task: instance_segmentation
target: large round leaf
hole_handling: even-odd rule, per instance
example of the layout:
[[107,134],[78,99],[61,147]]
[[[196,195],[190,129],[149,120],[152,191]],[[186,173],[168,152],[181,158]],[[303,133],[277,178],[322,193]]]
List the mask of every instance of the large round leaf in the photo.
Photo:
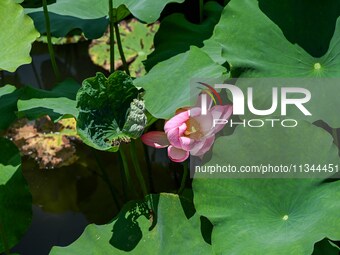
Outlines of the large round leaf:
[[183,0],[160,0],[156,1],[152,0],[141,0],[137,1],[133,0],[113,0],[114,4],[114,7],[117,8],[121,5],[125,5],[130,11],[133,15],[135,17],[144,22],[149,23],[155,22],[160,16],[161,13],[165,6],[170,3],[182,3],[185,1]]
[[136,79],[133,83],[138,87],[143,87],[146,91],[145,98],[144,96],[146,108],[152,115],[158,118],[167,119],[173,116],[178,108],[190,106],[190,99],[200,92],[197,90],[196,92],[190,84],[191,81],[196,78],[220,80],[221,83],[226,77],[227,72],[225,68],[213,62],[213,61],[208,55],[198,48],[194,46],[192,46],[189,51],[177,55],[169,59],[158,64],[150,70],[148,74],[143,77]]
[[[240,179],[226,178],[216,175],[209,179],[197,178],[193,182],[195,206],[199,214],[205,216],[213,223],[212,242],[214,251],[218,254],[245,254],[308,255],[312,253],[314,243],[326,237],[335,240],[339,240],[340,234],[339,212],[340,208],[340,183],[336,181],[325,181],[324,179],[308,178],[314,176],[312,172],[304,174],[305,179],[300,178],[290,179],[254,179],[246,178]],[[274,166],[305,163],[319,163],[323,165],[333,164],[339,166],[338,152],[330,135],[323,130],[305,122],[294,128],[271,127],[254,129],[250,128],[238,127],[233,135],[228,137],[220,137],[215,143],[210,161],[206,165],[224,165],[247,166],[270,165]],[[286,174],[287,177],[295,176]]]
[[[51,31],[52,35],[58,37],[67,35],[71,30],[78,29],[82,30],[87,38],[98,38],[102,36],[109,22],[108,18],[109,8],[107,0],[102,0],[94,2],[91,0],[67,1],[69,0],[58,0],[57,2],[50,5],[48,7],[51,23]],[[185,0],[160,0],[156,1],[148,0],[137,1],[131,0],[113,0],[114,14],[117,22],[123,19],[130,14],[129,11],[137,18],[147,23],[155,22],[159,17],[161,12],[168,3],[176,2],[180,3]],[[42,7],[40,8],[27,8],[26,11],[34,20],[37,28],[41,33],[45,33],[44,16]]]
[[329,50],[324,57],[319,59],[311,56],[301,47],[288,41],[280,28],[260,10],[258,0],[245,0],[239,1],[233,0],[225,7],[219,22],[215,28],[213,39],[222,45],[223,51],[223,55],[232,66],[233,70],[240,68],[246,70],[243,76],[278,77],[311,77],[328,76],[338,73],[337,68],[338,58],[334,58],[340,46],[337,39],[340,33],[339,29],[336,29]]
[[[108,1],[102,0],[94,2],[90,0],[69,1],[67,0],[59,0],[47,6],[48,8],[51,26],[51,34],[55,37],[61,37],[65,36],[74,29],[78,29],[82,30],[87,38],[91,39],[101,37],[105,31],[109,22],[106,17],[108,14]],[[43,7],[38,8],[25,8],[25,12],[33,19],[36,27],[41,34],[46,33],[45,19],[44,16]]]
[[328,49],[330,41],[333,35],[337,18],[340,16],[340,3],[336,0],[330,0],[326,2],[322,2],[317,0],[303,0],[299,1],[289,0],[276,1],[264,0],[259,0],[260,9],[281,28],[285,36],[290,42],[298,44],[314,57],[320,57],[326,53]]
[[139,92],[133,84],[131,78],[122,71],[117,71],[107,78],[100,72],[94,77],[89,78],[83,81],[83,85],[79,90],[77,96],[77,106],[79,110],[79,115],[77,121],[77,132],[86,144],[99,150],[117,151],[121,142],[129,142],[131,138],[134,139],[138,138],[142,133],[146,124],[146,117],[144,113],[144,102],[140,100],[136,100]]
[[20,98],[17,103],[18,109],[17,115],[20,117],[25,117],[31,119],[36,119],[45,115],[49,115],[53,121],[57,121],[62,118],[73,117],[78,117],[78,110],[76,107],[76,93],[80,87],[78,83],[73,80],[69,79],[58,84],[50,91],[43,90],[30,87],[26,87],[22,89]]
[[12,142],[3,138],[0,138],[0,215],[0,253],[9,249],[19,242],[20,238],[23,236],[31,221],[32,212],[31,211],[31,196],[29,192],[27,184],[21,172],[21,161],[19,151]]
[[[49,14],[51,30],[51,34],[55,37],[63,37],[67,35],[72,31],[76,29],[83,31],[85,37],[89,39],[98,38],[102,36],[107,28],[109,21],[108,19],[104,17],[95,19],[82,19],[75,17],[53,13],[51,11]],[[28,15],[33,19],[36,29],[42,34],[46,34],[46,28],[44,14],[41,10],[37,12],[33,12]]]
[[[223,50],[222,55],[231,65],[233,75],[240,75],[243,77],[259,77],[263,78],[268,77],[309,77],[313,78],[336,77],[340,77],[340,61],[338,57],[340,50],[340,20],[337,21],[334,34],[329,46],[328,50],[321,58],[316,58],[308,54],[302,47],[287,40],[280,27],[273,22],[259,7],[259,2],[256,0],[246,0],[240,1],[232,0],[223,11],[221,19],[214,32],[213,39],[219,43]],[[312,103],[314,108],[313,117],[310,121],[319,120],[323,120],[333,127],[340,127],[340,120],[337,113],[333,108],[340,108],[340,103],[337,96],[340,92],[340,87],[337,82],[330,85],[321,86],[310,83],[312,96],[317,96],[322,95],[322,98],[313,100]],[[271,99],[271,89],[261,94],[258,104],[268,104]],[[319,8],[316,4],[313,8]],[[295,29],[293,25],[288,27]]]
[[[247,90],[251,87],[253,90],[252,103],[255,108],[259,110],[270,109],[273,103],[273,94],[277,93],[272,91],[276,88],[279,101],[284,96],[282,89],[291,88],[289,89],[299,88],[308,90],[310,92],[311,96],[310,100],[303,105],[311,115],[305,115],[299,108],[294,105],[287,104],[286,109],[285,118],[305,120],[312,123],[319,120],[323,120],[330,126],[336,128],[340,127],[340,115],[333,109],[340,105],[336,95],[340,90],[340,78],[241,78],[237,80],[236,84],[243,92],[249,98]],[[243,119],[264,118],[274,118],[282,114],[282,106],[278,100],[278,106],[272,114],[264,116],[259,116],[250,112],[247,106],[245,109],[245,115],[239,116]],[[302,92],[292,93],[289,92],[285,94],[288,99],[306,97]]]
[[150,197],[149,205],[144,202],[132,202],[126,205],[118,217],[113,223],[101,226],[93,225],[89,225],[81,237],[75,242],[66,248],[54,247],[51,252],[50,255],[67,255],[82,254],[86,255],[95,254],[124,254],[128,251],[132,254],[141,255],[139,254],[157,255],[161,254],[168,255],[178,254],[178,255],[190,254],[212,255],[211,246],[204,241],[200,231],[200,217],[196,214],[188,219],[184,211],[185,207],[190,206],[190,202],[184,199],[180,199],[177,195],[169,194],[154,195]]
[[[48,5],[48,11],[56,14],[74,17],[81,19],[96,19],[104,17],[108,15],[108,1],[104,0],[95,1],[89,0],[80,0],[71,2],[67,0],[57,0],[56,3],[51,3],[53,4]],[[25,8],[26,13],[33,13],[43,11],[42,7],[38,8]]]
[[0,3],[0,14],[1,18],[0,27],[0,69],[8,71],[13,72],[21,65],[30,63],[31,59],[29,55],[31,49],[31,45],[40,34],[35,30],[32,20],[28,16],[24,14],[23,8],[18,4],[11,0],[2,0]]

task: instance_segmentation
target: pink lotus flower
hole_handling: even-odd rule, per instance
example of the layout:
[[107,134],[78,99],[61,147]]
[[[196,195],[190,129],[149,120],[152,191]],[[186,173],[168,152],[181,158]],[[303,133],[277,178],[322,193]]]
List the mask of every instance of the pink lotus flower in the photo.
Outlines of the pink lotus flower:
[[215,134],[221,130],[225,125],[219,125],[213,126],[213,119],[229,119],[232,113],[232,105],[216,105],[211,108],[212,100],[208,105],[208,110],[206,115],[201,115],[201,108],[199,105],[191,108],[187,108],[177,111],[176,115],[165,123],[164,128],[165,132],[158,131],[154,131],[144,134],[141,138],[146,145],[158,148],[164,148],[168,147],[168,155],[171,160],[175,162],[183,162],[189,157],[189,153],[195,156],[202,156],[209,151],[215,139]]

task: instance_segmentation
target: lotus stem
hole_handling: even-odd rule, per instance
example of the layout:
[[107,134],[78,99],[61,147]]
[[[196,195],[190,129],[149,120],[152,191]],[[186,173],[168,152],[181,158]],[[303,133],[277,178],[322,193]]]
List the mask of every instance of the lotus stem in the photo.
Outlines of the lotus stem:
[[204,22],[203,21],[203,16],[204,4],[204,0],[199,0],[199,11],[200,23]]
[[60,73],[57,65],[53,47],[52,42],[51,35],[50,20],[48,11],[47,4],[46,0],[43,0],[43,8],[45,20],[45,24],[47,36],[48,48],[52,66],[55,76],[57,81],[61,81]]
[[119,148],[119,151],[123,168],[124,172],[125,173],[123,173],[125,177],[126,183],[128,190],[126,191],[124,183],[123,184],[124,192],[126,196],[126,192],[135,192],[135,190],[133,188],[131,176],[129,170],[127,159],[124,150],[123,152],[123,148]]
[[114,23],[113,6],[113,0],[109,0],[109,14],[110,24],[109,28],[110,32],[110,71],[112,74],[115,70],[115,66],[114,49]]
[[183,192],[185,188],[186,182],[188,175],[189,170],[188,167],[188,162],[184,162],[183,165],[183,174],[182,178],[181,185],[178,191],[178,194],[182,194],[182,192]]
[[152,163],[151,165],[148,149],[147,147],[144,143],[143,145],[144,151],[144,155],[146,163],[148,175],[149,183],[149,189],[151,193],[154,193],[155,191],[154,186],[154,182],[152,172]]
[[129,67],[128,67],[124,53],[122,44],[120,35],[118,23],[116,21],[114,24],[115,28],[115,32],[117,41],[117,44],[119,52],[123,65],[125,71],[130,77]]
[[143,175],[138,161],[136,149],[136,145],[134,140],[131,141],[130,150],[131,155],[133,166],[134,164],[135,171],[141,187],[144,197],[148,194],[147,189]]
[[100,159],[99,159],[97,151],[93,150],[96,162],[99,168],[102,173],[101,177],[108,186],[110,190],[112,196],[115,204],[118,211],[121,209],[120,206],[118,199],[116,195],[116,190],[115,192],[114,186],[110,180],[110,179],[105,169],[101,163]]

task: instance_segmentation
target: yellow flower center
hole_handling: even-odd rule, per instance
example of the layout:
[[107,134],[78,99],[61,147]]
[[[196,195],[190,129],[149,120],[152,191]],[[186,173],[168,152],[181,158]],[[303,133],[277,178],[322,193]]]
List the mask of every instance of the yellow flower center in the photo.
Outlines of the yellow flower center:
[[200,127],[200,125],[198,121],[192,118],[190,118],[186,123],[187,127],[186,132],[185,130],[184,135],[191,138],[195,140],[199,140],[205,135],[201,132]]

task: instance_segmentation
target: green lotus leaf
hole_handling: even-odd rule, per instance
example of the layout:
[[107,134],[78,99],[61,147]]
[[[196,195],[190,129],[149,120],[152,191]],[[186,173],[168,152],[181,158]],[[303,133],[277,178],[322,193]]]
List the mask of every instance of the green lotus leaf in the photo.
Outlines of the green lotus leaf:
[[204,52],[208,54],[211,59],[215,62],[221,65],[223,65],[226,61],[226,59],[222,57],[222,48],[220,44],[214,40],[214,37],[211,37],[203,42],[204,46],[201,48]]
[[78,117],[78,111],[76,107],[76,93],[80,87],[78,83],[73,80],[69,79],[62,82],[50,91],[43,90],[37,89],[30,87],[25,87],[22,92],[20,98],[17,103],[18,110],[17,117],[25,117],[29,119],[36,119],[45,115],[49,115],[53,121],[57,121],[63,118],[72,117]]
[[83,81],[83,84],[77,95],[77,106],[79,110],[79,114],[77,122],[77,129],[80,136],[86,144],[99,150],[112,151],[117,151],[121,142],[129,142],[131,138],[135,139],[141,135],[146,124],[146,117],[144,113],[144,105],[143,101],[137,99],[139,93],[137,88],[133,84],[132,79],[122,71],[117,71],[107,78],[100,72],[94,77],[89,78]]
[[133,16],[142,21],[148,23],[153,23],[159,18],[162,11],[167,4],[172,3],[182,3],[185,1],[183,0],[160,0],[156,1],[150,0],[141,0],[137,1],[133,0],[113,0],[114,7],[116,7],[116,8],[121,5],[125,5],[129,10]]
[[[49,15],[50,19],[51,33],[54,37],[62,37],[66,36],[71,32],[75,30],[83,31],[85,37],[89,39],[98,38],[102,36],[107,28],[109,21],[108,19],[104,17],[95,19],[82,19],[75,17],[53,13],[54,12],[50,12]],[[46,34],[46,28],[44,14],[41,10],[40,12],[35,12],[27,14],[33,19],[36,29],[42,34]]]
[[[253,87],[253,95],[252,99],[254,107],[257,109],[270,109],[272,105],[273,88],[277,88],[278,98],[283,97],[282,88],[295,88],[297,87],[305,89],[309,91],[311,95],[311,99],[307,102],[303,104],[304,108],[312,115],[305,115],[299,108],[294,105],[287,105],[286,108],[287,109],[285,118],[298,119],[305,120],[312,123],[319,120],[323,120],[330,126],[334,128],[340,127],[340,118],[334,108],[340,106],[336,94],[339,90],[340,78],[242,78],[237,80],[236,85],[240,88],[246,96],[248,88]],[[259,116],[251,113],[246,106],[245,111],[245,115],[241,115],[240,118],[245,119],[263,118],[263,116]],[[264,116],[266,118],[275,118],[283,113],[279,102],[277,109],[272,114]],[[288,99],[297,98],[302,98],[306,96],[302,93],[290,93],[286,93]]]
[[31,58],[29,54],[31,49],[31,44],[35,41],[39,34],[35,29],[32,20],[28,16],[24,14],[24,9],[18,4],[11,0],[2,0],[0,3],[0,14],[1,18],[0,29],[0,70],[4,70],[8,71],[13,72],[20,66],[31,62]]
[[18,243],[31,223],[32,211],[32,200],[26,181],[23,176],[21,170],[21,160],[19,152],[15,145],[7,139],[0,138],[0,218],[0,253],[10,251],[8,250]]
[[150,54],[145,62],[146,70],[149,70],[158,63],[185,51],[189,50],[190,46],[194,45],[198,47],[203,47],[203,41],[211,36],[215,26],[219,20],[223,7],[217,3],[210,1],[205,4],[204,9],[204,15],[206,18],[199,24],[195,24],[190,22],[185,18],[184,14],[178,13],[173,14],[166,17],[162,20],[159,31],[156,35],[154,41],[155,51]]
[[[293,0],[274,1],[262,0],[258,0],[259,7],[266,16],[276,24],[279,26],[287,40],[293,44],[298,44],[310,54],[315,57],[321,57],[327,52],[331,38],[333,37],[336,21],[340,13],[340,5],[338,1],[334,0],[330,0],[326,4],[316,0],[308,1],[301,1],[297,2]],[[209,51],[215,50],[215,52],[222,51],[221,46],[212,38],[207,41],[210,46],[207,47]],[[226,0],[225,5],[230,1],[231,0]],[[262,35],[257,34],[256,37],[261,37]],[[238,24],[238,26],[242,25],[247,26],[244,24]],[[209,47],[213,45],[215,46],[213,48]],[[235,16],[235,20],[239,17]],[[210,57],[213,57],[209,52]]]
[[[50,17],[51,31],[52,36],[57,37],[63,37],[68,35],[72,31],[77,30],[81,30],[87,38],[92,39],[101,37],[105,31],[109,23],[108,17],[108,2],[104,0],[94,2],[90,0],[69,1],[67,0],[58,0],[53,3],[48,5],[49,17]],[[42,34],[46,34],[46,29],[43,8],[25,8],[25,12],[32,18],[37,29]]]
[[190,249],[190,254],[207,255],[212,254],[211,246],[205,242],[200,232],[200,217],[196,214],[188,219],[184,211],[186,207],[192,207],[191,202],[172,194],[162,194],[158,195],[153,195],[148,198],[148,203],[144,202],[131,202],[127,204],[119,214],[117,219],[110,224],[100,226],[92,224],[88,226],[82,236],[75,242],[67,247],[53,247],[50,255],[92,254],[124,254],[128,251],[132,254],[145,254],[156,255],[160,254],[171,255],[175,254],[182,255],[187,254]]
[[285,36],[291,43],[300,45],[303,48],[311,55],[315,57],[321,57],[327,52],[330,40],[332,39],[336,22],[340,14],[340,3],[336,0],[331,0],[326,3],[322,3],[316,0],[306,1],[301,1],[297,2],[293,0],[273,1],[263,0],[259,0],[259,7],[270,19],[280,27]]
[[[327,237],[333,240],[340,240],[340,228],[339,215],[340,205],[337,201],[340,197],[340,184],[335,178],[332,182],[321,178],[312,178],[315,174],[311,171],[298,178],[292,179],[295,175],[285,174],[289,178],[273,179],[245,178],[247,175],[233,175],[237,178],[223,178],[219,175],[210,176],[215,178],[195,178],[193,185],[195,206],[199,214],[208,218],[214,226],[212,233],[212,246],[216,254],[249,254],[256,255],[269,254],[282,255],[286,254],[303,255],[312,255],[314,243]],[[275,166],[306,163],[328,165],[333,164],[339,167],[340,163],[337,149],[331,136],[325,131],[306,122],[302,122],[294,128],[273,127],[269,126],[261,128],[245,128],[241,126],[236,129],[233,135],[219,138],[215,142],[211,158],[205,165],[224,165],[241,166],[249,166],[270,165]],[[323,176],[327,177],[333,173],[324,173]],[[195,177],[205,177],[200,174]]]
[[113,11],[114,22],[119,22],[123,20],[125,18],[130,15],[130,12],[127,7],[123,4],[122,5],[118,5],[120,6],[114,8]]
[[[80,0],[71,2],[67,0],[57,0],[56,3],[48,5],[48,11],[51,13],[83,19],[97,19],[102,18],[108,15],[108,1],[104,0],[95,1],[87,0]],[[43,11],[42,7],[38,8],[26,8],[25,11],[27,13],[33,13]]]
[[287,40],[280,27],[273,22],[259,7],[259,2],[256,0],[247,0],[239,1],[231,0],[222,13],[221,19],[215,28],[213,39],[219,43],[223,49],[223,56],[231,65],[233,70],[241,69],[243,77],[326,77],[331,77],[338,73],[337,69],[338,59],[333,57],[340,45],[337,42],[337,37],[340,32],[337,27],[330,43],[329,51],[322,58],[315,58],[308,54],[302,47]]
[[[334,108],[340,108],[340,103],[337,96],[340,92],[338,82],[321,86],[324,78],[340,78],[340,61],[337,56],[340,52],[340,18],[336,22],[333,37],[330,41],[328,51],[319,57],[314,57],[308,54],[302,45],[312,51],[311,45],[314,45],[314,54],[323,52],[325,40],[324,31],[320,29],[320,43],[302,43],[302,39],[295,30],[296,26],[291,23],[299,24],[298,32],[302,30],[303,23],[305,26],[305,34],[311,31],[311,23],[320,23],[316,17],[308,21],[309,13],[301,16],[304,23],[299,22],[296,14],[285,21],[290,24],[285,26],[284,20],[280,21],[280,26],[285,28],[285,33],[272,20],[275,15],[270,15],[280,4],[265,4],[264,1],[250,0],[237,1],[231,0],[222,13],[221,19],[216,26],[212,40],[216,41],[222,47],[222,57],[230,63],[232,76],[251,77],[271,77],[314,78],[316,83],[309,84],[313,99],[311,103],[314,109],[312,118],[300,117],[312,122],[316,120],[323,120],[333,127],[340,127],[340,119]],[[261,92],[258,99],[254,104],[259,105],[269,104],[272,98],[270,89]],[[284,34],[296,35],[294,42],[299,41],[300,45],[290,42]],[[311,8],[312,13],[319,12],[319,6],[323,10],[320,2]],[[290,1],[286,0],[280,5],[290,6],[295,10],[295,5]],[[334,16],[332,10],[332,4],[328,4],[329,16]],[[258,5],[264,5],[265,13]],[[310,32],[313,37],[315,42],[315,32]],[[322,17],[327,16],[323,11]]]
[[21,90],[17,90],[14,86],[10,85],[4,85],[6,86],[0,88],[0,117],[1,115],[0,122],[0,130],[6,129],[16,118],[16,114],[15,113],[17,110],[17,101],[19,97],[20,91]]
[[192,46],[189,51],[177,55],[154,66],[147,75],[136,79],[133,83],[138,87],[143,87],[146,92],[144,97],[146,109],[154,116],[157,118],[168,119],[173,116],[178,108],[190,106],[192,97],[199,94],[199,90],[193,90],[189,83],[196,78],[211,79],[219,80],[221,83],[227,76],[227,72],[225,68],[213,62],[213,61],[208,55],[198,48],[194,46]]
[[[48,5],[51,25],[51,32],[54,37],[63,37],[75,29],[79,29],[83,31],[86,37],[91,39],[101,37],[105,31],[109,22],[108,17],[109,10],[108,1],[102,0],[95,2],[88,0],[71,1],[65,0],[59,0],[55,3]],[[116,23],[126,18],[131,13],[138,19],[148,23],[154,23],[159,17],[161,12],[168,3],[174,2],[179,3],[184,2],[184,0],[160,0],[156,1],[148,0],[137,1],[131,0],[113,0],[114,13],[114,19]],[[31,16],[34,21],[36,26],[40,33],[46,33],[43,10],[41,6],[40,8],[26,8],[25,11]]]

